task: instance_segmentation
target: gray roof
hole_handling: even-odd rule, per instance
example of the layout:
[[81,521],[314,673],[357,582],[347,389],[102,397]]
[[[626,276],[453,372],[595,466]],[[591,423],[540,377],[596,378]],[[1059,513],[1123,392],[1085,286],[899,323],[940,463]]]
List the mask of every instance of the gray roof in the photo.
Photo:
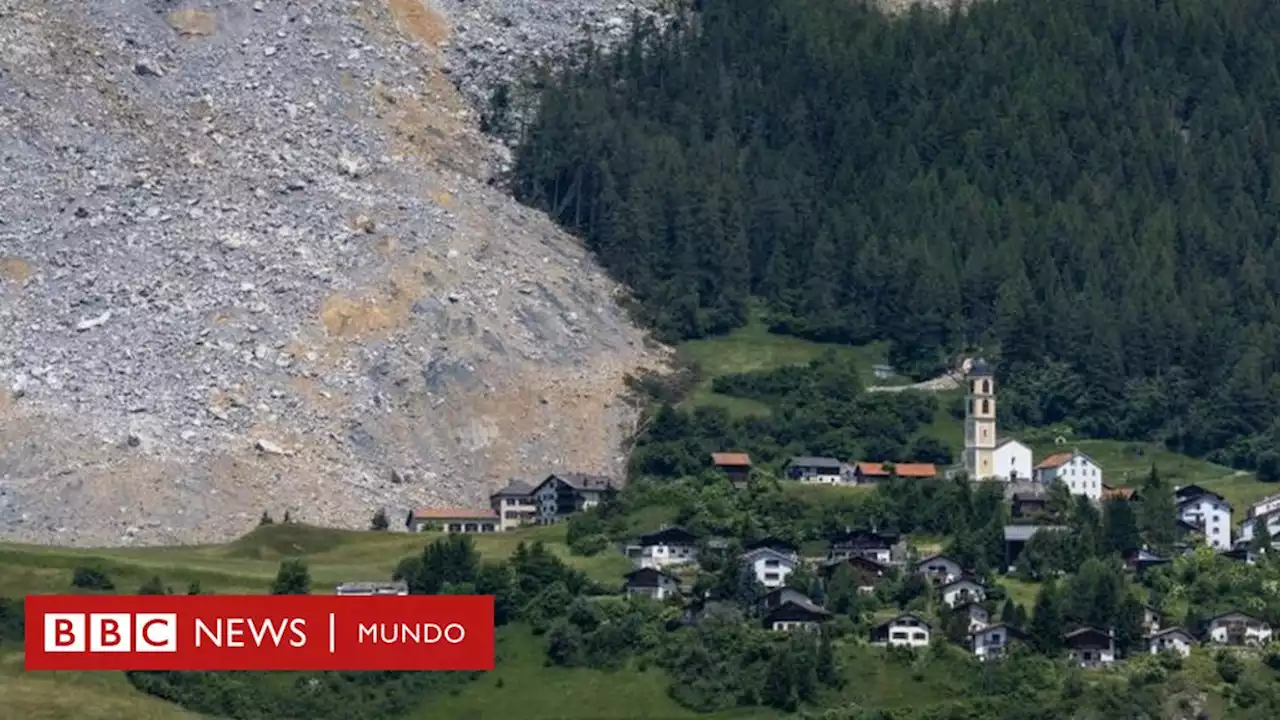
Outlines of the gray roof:
[[1006,541],[1024,541],[1029,540],[1038,530],[1064,531],[1069,528],[1062,526],[1035,525],[1008,525],[1004,527],[1004,536]]
[[990,366],[984,358],[979,358],[972,363],[970,370],[968,374],[972,377],[977,376],[993,376],[993,372]]
[[408,591],[408,584],[404,581],[396,581],[392,582],[345,582],[336,586],[335,591],[340,594],[359,594],[363,593],[374,594],[389,594]]
[[532,492],[533,487],[517,479],[511,479],[507,486],[491,495],[491,497],[506,496],[527,496]]
[[608,489],[613,486],[613,480],[607,476],[581,473],[553,473],[553,475],[576,489],[583,490],[601,490]]
[[836,459],[828,457],[800,456],[791,459],[789,465],[793,467],[815,467],[834,468],[838,469],[842,467],[843,463]]

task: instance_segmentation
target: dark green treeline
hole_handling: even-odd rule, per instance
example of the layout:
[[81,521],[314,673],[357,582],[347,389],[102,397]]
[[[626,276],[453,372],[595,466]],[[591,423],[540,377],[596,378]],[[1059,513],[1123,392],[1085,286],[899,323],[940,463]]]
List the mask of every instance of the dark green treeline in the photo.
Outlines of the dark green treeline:
[[935,372],[967,348],[999,355],[1006,424],[1067,422],[1093,436],[1164,439],[1172,448],[1279,476],[1280,342],[1280,245],[1280,4],[1249,0],[1009,0],[979,4],[965,14],[921,12],[893,20],[849,0],[707,0],[667,31],[641,23],[617,53],[585,50],[571,69],[542,80],[541,110],[524,131],[513,182],[517,195],[583,236],[613,274],[633,288],[640,315],[669,341],[721,333],[745,322],[752,298],[762,302],[775,331],[831,342],[892,341],[891,361],[919,377]]

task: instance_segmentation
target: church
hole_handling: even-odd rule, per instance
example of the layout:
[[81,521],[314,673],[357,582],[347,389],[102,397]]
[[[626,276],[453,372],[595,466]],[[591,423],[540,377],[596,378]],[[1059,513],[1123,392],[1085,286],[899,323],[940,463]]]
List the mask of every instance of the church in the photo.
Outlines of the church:
[[984,358],[971,361],[965,360],[965,375],[968,393],[965,412],[965,446],[963,460],[964,469],[970,479],[1010,482],[1032,480],[1032,450],[1014,438],[999,439],[997,431],[995,380],[993,371]]

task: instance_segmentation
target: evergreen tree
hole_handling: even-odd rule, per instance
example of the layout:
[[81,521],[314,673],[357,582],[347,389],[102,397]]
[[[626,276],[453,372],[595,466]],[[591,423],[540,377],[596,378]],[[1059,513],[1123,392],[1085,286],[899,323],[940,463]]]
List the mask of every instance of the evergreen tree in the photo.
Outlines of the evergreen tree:
[[1153,465],[1139,492],[1139,520],[1144,539],[1148,545],[1162,552],[1168,552],[1176,540],[1177,528],[1177,513],[1173,493]]
[[270,595],[305,595],[310,594],[311,586],[311,579],[307,563],[300,559],[288,559],[281,563],[277,576],[271,588]]
[[389,520],[386,513],[385,508],[379,508],[375,513],[371,521],[370,528],[374,531],[386,531],[389,527]]
[[1104,541],[1104,547],[1107,552],[1122,554],[1137,549],[1141,546],[1141,539],[1136,515],[1133,506],[1127,499],[1113,499],[1106,502],[1103,507]]
[[1035,650],[1046,655],[1054,655],[1061,649],[1064,626],[1063,608],[1058,589],[1054,582],[1048,581],[1043,584],[1038,592],[1028,628],[1028,641]]

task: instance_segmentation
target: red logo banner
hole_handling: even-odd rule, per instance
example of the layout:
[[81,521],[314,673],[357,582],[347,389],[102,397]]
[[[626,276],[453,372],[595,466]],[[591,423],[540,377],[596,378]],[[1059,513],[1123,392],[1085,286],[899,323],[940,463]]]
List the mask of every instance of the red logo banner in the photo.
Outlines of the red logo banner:
[[25,597],[25,670],[286,671],[481,671],[495,668],[493,596],[85,596],[53,595]]

